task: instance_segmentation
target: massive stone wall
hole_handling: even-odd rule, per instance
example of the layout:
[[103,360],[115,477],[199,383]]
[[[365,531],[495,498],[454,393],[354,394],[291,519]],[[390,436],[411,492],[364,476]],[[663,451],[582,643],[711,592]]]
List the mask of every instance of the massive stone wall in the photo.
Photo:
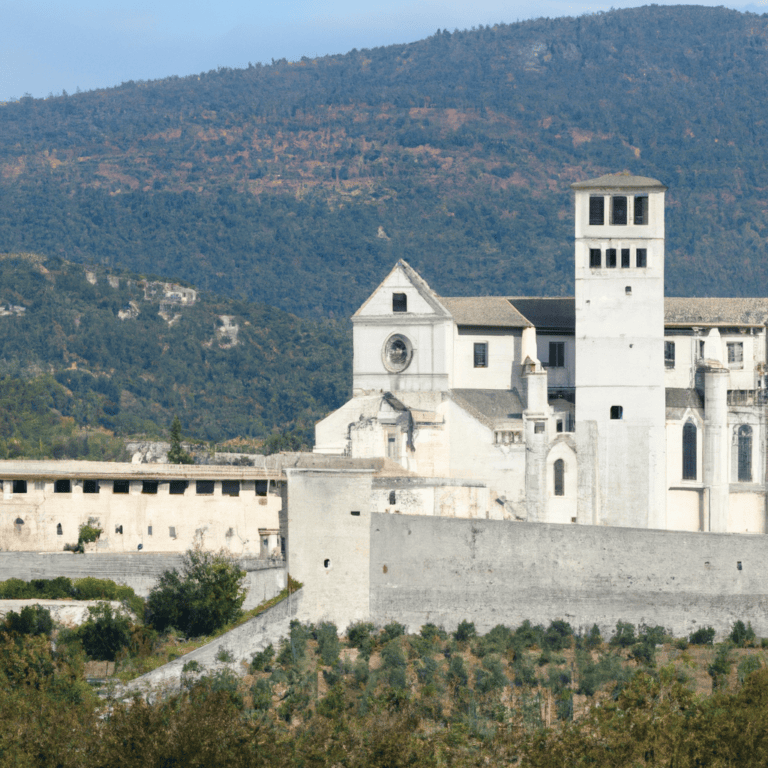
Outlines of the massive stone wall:
[[[137,594],[146,596],[164,571],[181,567],[182,556],[174,554],[95,554],[12,552],[0,552],[0,581],[12,578],[29,579],[65,576],[74,579],[89,577],[108,579],[132,587]],[[243,608],[247,610],[276,595],[284,588],[286,581],[286,571],[283,563],[276,564],[254,558],[242,558],[238,561],[247,574],[245,583],[248,593]]]
[[768,538],[763,536],[659,531],[640,529],[371,514],[370,619],[382,624],[396,619],[415,631],[427,621],[452,629],[463,619],[473,620],[481,632],[499,623],[516,626],[526,619],[545,624],[554,619],[565,619],[575,627],[588,628],[595,622],[610,636],[618,620],[663,626],[680,637],[700,626],[712,625],[722,636],[737,619],[750,620],[758,635],[768,636],[768,571],[764,566],[768,553]]

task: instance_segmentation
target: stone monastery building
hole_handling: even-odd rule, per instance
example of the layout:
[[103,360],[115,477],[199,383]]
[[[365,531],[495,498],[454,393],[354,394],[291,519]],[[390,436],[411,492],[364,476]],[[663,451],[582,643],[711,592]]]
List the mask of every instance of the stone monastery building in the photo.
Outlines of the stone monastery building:
[[372,478],[372,512],[696,531],[766,533],[765,423],[768,299],[664,298],[664,186],[654,179],[618,174],[575,184],[575,298],[487,297],[440,297],[405,261],[400,261],[353,317],[354,332],[353,399],[316,425],[316,453],[360,459],[387,458],[403,471]]

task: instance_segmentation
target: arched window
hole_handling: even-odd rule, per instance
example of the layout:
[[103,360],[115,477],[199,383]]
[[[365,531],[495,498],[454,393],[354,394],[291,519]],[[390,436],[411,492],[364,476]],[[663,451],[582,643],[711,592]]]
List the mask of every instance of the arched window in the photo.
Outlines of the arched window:
[[57,524],[57,535],[63,535],[63,531],[61,523]]
[[738,430],[738,482],[752,482],[752,428],[747,425],[741,425]]
[[559,459],[554,462],[553,470],[554,468],[554,496],[564,496],[564,478],[565,464],[563,459]]
[[697,428],[693,422],[689,421],[683,426],[683,436],[682,451],[683,455],[682,480],[697,480]]

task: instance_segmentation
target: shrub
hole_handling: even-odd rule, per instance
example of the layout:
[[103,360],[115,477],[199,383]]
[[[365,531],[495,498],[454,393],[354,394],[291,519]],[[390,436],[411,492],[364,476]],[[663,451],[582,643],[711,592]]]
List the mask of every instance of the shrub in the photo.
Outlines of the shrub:
[[466,687],[468,682],[468,673],[463,659],[460,655],[455,655],[450,659],[447,677],[448,684],[454,689],[454,696],[461,689]]
[[427,656],[421,659],[422,665],[417,668],[417,676],[422,685],[432,685],[438,681],[440,673],[437,661],[431,657]]
[[709,666],[707,671],[712,679],[713,690],[726,687],[727,682],[727,677],[730,671],[732,664],[732,659],[730,655],[730,648],[727,643],[723,643],[718,646],[713,662]]
[[4,628],[8,631],[18,635],[30,635],[35,636],[39,635],[50,636],[53,629],[53,621],[49,610],[39,605],[30,605],[22,608],[19,614],[9,611],[5,618]]
[[632,646],[636,641],[634,624],[618,621],[616,627],[616,631],[609,643],[612,647],[620,647],[624,648]]
[[441,628],[432,623],[427,623],[420,628],[420,636],[425,640],[431,642],[435,642],[438,640],[443,640],[447,639],[447,634],[444,629]]
[[544,633],[542,639],[542,647],[547,650],[558,651],[570,647],[573,635],[573,631],[569,623],[561,620],[556,620],[551,622],[549,626]]
[[523,648],[530,648],[535,646],[542,647],[544,630],[541,625],[532,626],[529,620],[525,620],[517,629],[514,636],[515,644]]
[[246,595],[242,585],[245,574],[233,558],[222,552],[216,553],[206,552],[198,547],[187,552],[183,559],[181,573],[175,569],[164,572],[149,596],[146,607],[147,619],[154,628],[161,631],[174,627],[189,636],[199,636],[209,634],[238,618]]
[[185,673],[195,672],[199,672],[202,668],[199,662],[195,660],[190,660],[183,665],[182,671]]
[[131,639],[131,621],[124,615],[113,611],[111,606],[107,603],[101,603],[94,607],[89,607],[89,619],[78,629],[78,635],[85,651],[92,659],[114,661],[118,653],[128,646]]
[[17,578],[12,578],[0,583],[0,599],[28,599],[37,597],[34,589],[30,583]]
[[735,622],[735,623],[729,636],[729,638],[737,647],[747,647],[753,644],[755,640],[755,633],[751,626],[751,622],[749,622],[745,628],[743,621],[739,620]]
[[397,622],[391,622],[383,628],[380,639],[383,645],[391,640],[404,635],[405,633],[405,626]]
[[740,684],[743,684],[747,676],[762,668],[762,663],[758,657],[753,655],[750,655],[743,659],[739,664],[737,668],[737,677]]
[[297,662],[305,657],[307,641],[310,635],[310,630],[306,628],[297,620],[292,620],[290,624],[289,638],[285,639],[281,642],[281,647],[276,661],[286,669],[295,666]]
[[588,634],[584,639],[584,645],[586,649],[593,650],[598,648],[602,645],[603,641],[598,625],[594,623]]
[[353,669],[353,673],[356,684],[363,686],[368,682],[369,676],[369,668],[367,660],[363,657],[360,657],[356,662]]
[[338,636],[337,626],[331,622],[323,622],[316,627],[314,634],[318,644],[318,649],[323,664],[327,666],[331,666],[338,660],[341,645]]
[[473,651],[478,657],[483,657],[488,654],[505,654],[513,644],[514,638],[514,633],[506,626],[499,624],[494,627],[485,635],[479,638],[475,644]]
[[250,668],[252,672],[261,671],[270,671],[275,654],[274,648],[272,644],[269,644],[266,648],[261,651],[254,654],[251,663]]
[[254,710],[262,712],[270,710],[272,700],[272,690],[270,682],[264,678],[259,678],[251,688],[251,692],[253,703],[252,705]]
[[480,693],[485,694],[499,690],[510,683],[504,673],[502,662],[497,655],[484,657],[481,668],[476,671],[476,690]]
[[464,642],[468,641],[476,636],[476,631],[474,623],[463,619],[459,624],[456,631],[453,634],[454,639],[458,642]]
[[631,671],[626,668],[619,657],[611,654],[604,656],[596,663],[592,662],[589,654],[581,652],[576,655],[578,674],[578,684],[577,693],[592,696],[605,684],[612,681],[626,682],[631,675]]
[[652,667],[655,663],[655,644],[651,643],[646,638],[641,641],[636,643],[631,647],[629,657],[636,661]]
[[711,627],[704,627],[706,628],[701,628],[693,632],[689,637],[690,644],[695,645],[713,645],[715,636],[715,630]]
[[514,675],[514,682],[516,686],[521,687],[525,686],[529,687],[535,685],[536,681],[535,669],[528,659],[522,653],[515,658],[512,667]]
[[369,657],[374,647],[374,641],[371,635],[374,630],[374,624],[365,622],[360,622],[350,626],[347,631],[347,642],[349,646],[358,648],[365,657]]
[[235,660],[231,650],[223,646],[217,651],[215,658],[217,662],[224,663],[231,663]]

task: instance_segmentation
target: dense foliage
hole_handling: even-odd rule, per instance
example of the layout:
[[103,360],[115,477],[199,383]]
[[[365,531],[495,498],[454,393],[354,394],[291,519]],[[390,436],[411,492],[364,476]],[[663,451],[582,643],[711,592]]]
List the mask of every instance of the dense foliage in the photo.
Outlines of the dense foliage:
[[[9,765],[69,768],[197,766],[243,766],[289,768],[297,765],[387,767],[424,766],[553,768],[561,766],[716,768],[763,766],[768,758],[768,671],[761,648],[739,649],[728,641],[715,647],[689,648],[685,639],[672,640],[660,627],[632,627],[633,637],[655,639],[659,659],[640,661],[618,643],[604,644],[593,631],[577,635],[563,621],[544,627],[525,622],[515,630],[501,625],[482,636],[467,621],[452,635],[429,623],[410,636],[395,622],[379,630],[368,624],[354,624],[342,639],[333,624],[291,625],[290,634],[276,650],[270,646],[255,655],[249,673],[240,678],[225,662],[211,673],[193,661],[185,665],[181,692],[145,700],[96,699],[83,681],[84,659],[79,645],[60,631],[55,650],[47,636],[26,635],[0,630],[0,761]],[[702,667],[716,659],[726,659],[718,684]],[[140,652],[134,627],[127,653]],[[613,635],[629,636],[629,625],[622,624]]]
[[197,548],[185,553],[180,570],[174,569],[164,572],[151,592],[147,601],[147,620],[156,630],[163,631],[173,628],[191,637],[209,634],[236,619],[240,614],[245,597],[243,582],[246,574],[232,558],[223,552],[213,553]]
[[437,34],[420,42],[237,70],[221,69],[198,76],[122,84],[119,88],[3,104],[0,143],[0,247],[5,250],[32,250],[52,256],[183,277],[210,291],[264,302],[307,316],[319,313],[345,317],[362,302],[399,256],[407,258],[441,294],[568,294],[573,288],[570,182],[621,169],[655,177],[669,185],[667,291],[672,295],[745,295],[767,282],[768,263],[760,257],[766,245],[764,161],[768,104],[761,95],[768,71],[768,17],[721,8],[648,6],[570,18],[543,19]]
[[[207,440],[223,440],[239,436],[268,439],[277,430],[299,435],[298,444],[310,445],[313,422],[348,398],[350,354],[347,326],[331,321],[303,320],[269,307],[202,296],[191,306],[161,306],[161,299],[146,289],[138,278],[117,277],[96,269],[89,281],[82,265],[26,255],[0,257],[0,305],[25,308],[23,313],[0,317],[0,403],[0,458],[78,457],[107,460],[125,457],[121,441],[112,439],[105,429],[122,435],[143,433],[166,438],[176,412],[187,436]],[[237,327],[235,342],[222,330],[224,317]]]

